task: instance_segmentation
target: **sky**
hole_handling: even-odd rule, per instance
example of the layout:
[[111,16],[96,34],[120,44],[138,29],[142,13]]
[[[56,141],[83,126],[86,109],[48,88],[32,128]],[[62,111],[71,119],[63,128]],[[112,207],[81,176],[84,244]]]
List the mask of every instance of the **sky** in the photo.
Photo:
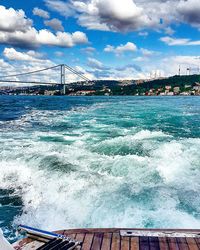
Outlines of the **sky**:
[[[0,0],[0,76],[26,72],[54,66],[58,64],[66,64],[72,67],[92,80],[97,79],[141,79],[178,74],[179,66],[182,74],[186,74],[187,68],[191,68],[191,73],[197,73],[200,65],[200,0],[81,0]],[[34,80],[57,81],[60,73],[55,70],[51,70],[47,73],[34,76]],[[79,80],[69,72],[67,76],[67,81]]]

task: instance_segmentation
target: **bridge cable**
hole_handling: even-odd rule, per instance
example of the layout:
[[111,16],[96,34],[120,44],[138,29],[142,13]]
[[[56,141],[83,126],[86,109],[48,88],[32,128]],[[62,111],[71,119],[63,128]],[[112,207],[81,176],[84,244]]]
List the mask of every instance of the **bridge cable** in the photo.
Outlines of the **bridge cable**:
[[50,67],[43,69],[33,71],[24,73],[16,74],[14,75],[0,76],[0,78],[4,78],[13,77],[27,75],[40,72],[45,71],[47,70],[56,68],[60,66],[61,65],[55,65],[57,66]]
[[73,73],[80,77],[86,81],[92,81],[90,79],[84,76],[80,73],[69,66],[67,65],[65,65],[66,68]]

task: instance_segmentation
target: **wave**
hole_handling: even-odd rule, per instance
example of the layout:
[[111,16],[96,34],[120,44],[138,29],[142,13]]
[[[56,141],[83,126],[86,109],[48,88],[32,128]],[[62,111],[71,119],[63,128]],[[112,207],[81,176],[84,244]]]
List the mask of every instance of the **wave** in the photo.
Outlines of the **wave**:
[[[141,106],[129,99],[127,107],[121,99],[119,103],[106,102],[87,104],[60,110],[42,110],[38,108],[32,109],[18,119],[1,123],[0,128],[1,133],[0,154],[0,190],[3,195],[0,199],[0,208],[4,216],[0,216],[1,225],[6,225],[22,223],[50,230],[81,227],[121,227],[200,228],[200,202],[197,197],[200,191],[199,181],[200,177],[200,140],[198,136],[198,116],[184,116],[176,106],[170,107],[170,112],[165,117],[162,113],[164,109],[157,99],[152,113],[152,102],[143,108],[146,98]],[[9,216],[5,216],[8,210]]]
[[[176,140],[172,137],[159,131],[153,131],[142,130],[130,136],[126,135],[103,141],[102,145],[117,146],[121,143],[125,145],[129,142],[143,142],[149,151],[148,155],[142,154],[103,154],[99,145],[99,152],[93,152],[93,148],[87,144],[86,138],[76,136],[73,143],[69,145],[60,145],[55,141],[46,142],[39,140],[26,139],[23,146],[13,141],[9,142],[15,147],[15,155],[4,148],[1,152],[1,159],[0,188],[7,190],[14,189],[16,195],[22,198],[22,214],[15,218],[14,223],[22,223],[50,230],[63,228],[88,227],[169,227],[196,228],[200,227],[199,212],[199,202],[195,198],[199,191],[199,161],[200,139],[184,139]],[[62,137],[68,140],[67,136]]]

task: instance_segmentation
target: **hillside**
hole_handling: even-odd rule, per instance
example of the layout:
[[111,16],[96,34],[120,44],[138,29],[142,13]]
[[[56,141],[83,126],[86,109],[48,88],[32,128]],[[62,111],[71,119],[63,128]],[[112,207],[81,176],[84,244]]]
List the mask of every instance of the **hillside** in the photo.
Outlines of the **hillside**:
[[[158,94],[166,92],[166,85],[172,91],[174,87],[178,87],[180,92],[188,91],[192,91],[193,87],[200,82],[200,75],[192,75],[188,76],[173,76],[168,78],[158,79],[148,81],[126,80],[128,81],[123,80],[119,81],[115,80],[97,80],[86,83],[87,82],[74,82],[67,85],[66,95],[106,95],[104,94],[111,95],[143,95],[149,92],[153,94]],[[6,92],[12,94],[37,94],[41,95],[46,94],[61,95],[63,89],[62,85],[46,86],[42,86],[38,86],[26,87],[16,87],[8,88],[8,92],[4,90],[4,93],[0,88],[0,94],[5,94]]]

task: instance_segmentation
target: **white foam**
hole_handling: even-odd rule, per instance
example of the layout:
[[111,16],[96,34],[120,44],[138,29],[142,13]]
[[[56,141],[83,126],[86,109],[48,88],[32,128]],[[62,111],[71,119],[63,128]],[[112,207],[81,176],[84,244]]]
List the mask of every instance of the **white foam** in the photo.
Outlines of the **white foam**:
[[[136,128],[119,128],[114,138],[107,136],[101,138],[96,132],[114,132],[115,124],[105,124],[98,119],[98,115],[90,120],[87,115],[92,113],[94,109],[103,109],[106,104],[94,106],[90,108],[80,108],[69,111],[56,112],[52,111],[32,111],[32,117],[26,117],[20,122],[26,127],[29,122],[42,120],[43,126],[58,125],[63,122],[73,122],[73,116],[81,117],[79,127],[70,130],[70,136],[67,131],[50,132],[26,131],[26,133],[9,131],[6,138],[2,138],[0,148],[0,188],[7,189],[15,189],[15,193],[21,197],[23,202],[23,213],[15,218],[15,223],[22,223],[51,230],[79,227],[144,227],[148,226],[159,227],[165,227],[200,228],[200,221],[198,217],[200,204],[198,200],[194,195],[200,193],[199,181],[200,143],[199,139],[176,139],[162,131],[136,130]],[[40,136],[57,136],[65,140],[73,140],[71,144],[41,141]],[[120,147],[127,147],[128,154],[122,154],[118,151]],[[139,145],[146,155],[136,151]],[[113,150],[111,154],[106,154],[107,149]],[[188,191],[194,203],[187,196]]]

